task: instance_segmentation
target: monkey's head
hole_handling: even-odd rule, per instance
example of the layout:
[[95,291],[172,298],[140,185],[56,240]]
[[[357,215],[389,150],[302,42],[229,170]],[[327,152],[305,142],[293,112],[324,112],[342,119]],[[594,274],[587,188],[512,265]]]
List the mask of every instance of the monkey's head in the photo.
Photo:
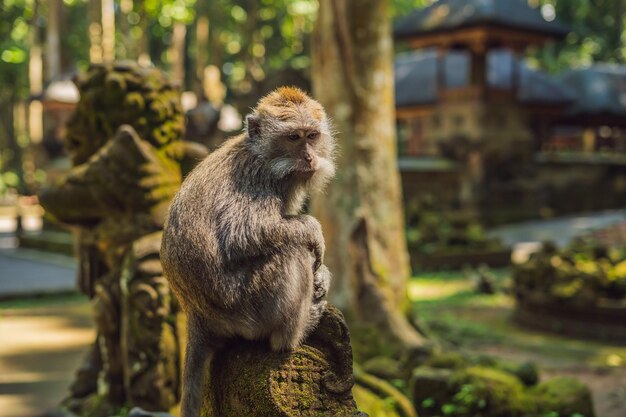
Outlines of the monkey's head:
[[294,181],[312,188],[322,188],[335,172],[333,160],[335,143],[326,113],[321,105],[297,88],[281,87],[261,99],[252,113],[246,117],[246,128],[250,150],[265,160],[272,176],[277,179]]

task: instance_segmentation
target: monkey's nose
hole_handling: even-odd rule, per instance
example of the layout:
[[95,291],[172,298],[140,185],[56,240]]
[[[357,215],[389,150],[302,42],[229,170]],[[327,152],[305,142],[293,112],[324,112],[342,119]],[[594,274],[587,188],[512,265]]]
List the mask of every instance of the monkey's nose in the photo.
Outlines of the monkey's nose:
[[309,154],[305,154],[304,157],[305,161],[310,163],[312,160],[313,159],[311,155]]

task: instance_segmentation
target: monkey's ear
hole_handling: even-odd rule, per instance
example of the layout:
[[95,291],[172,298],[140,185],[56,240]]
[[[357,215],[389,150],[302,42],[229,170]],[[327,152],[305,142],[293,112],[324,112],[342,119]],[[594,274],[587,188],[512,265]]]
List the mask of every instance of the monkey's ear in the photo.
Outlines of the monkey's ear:
[[246,117],[246,126],[248,137],[252,139],[256,138],[260,135],[261,125],[261,120],[259,116],[252,114],[248,114]]

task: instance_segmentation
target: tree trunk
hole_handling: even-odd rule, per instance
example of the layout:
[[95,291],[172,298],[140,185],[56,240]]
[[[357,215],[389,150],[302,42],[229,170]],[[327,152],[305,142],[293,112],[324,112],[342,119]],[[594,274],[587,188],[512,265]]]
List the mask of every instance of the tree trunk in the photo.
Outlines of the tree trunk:
[[142,34],[140,38],[134,40],[135,42],[134,46],[136,51],[137,60],[141,66],[150,66],[152,62],[149,49],[149,42],[151,34],[150,34],[148,21],[149,17],[145,9],[145,2],[140,1],[134,4],[136,11],[139,15],[140,19],[139,25]]
[[90,0],[88,4],[88,13],[89,23],[88,32],[90,47],[89,51],[90,63],[100,63],[103,61],[102,40],[102,6],[100,0]]
[[204,80],[204,72],[208,62],[209,40],[209,27],[210,23],[208,15],[201,15],[197,17],[196,28],[196,59],[194,83],[194,90],[200,99],[204,96],[203,84]]
[[119,58],[126,60],[136,60],[137,56],[135,51],[134,44],[130,32],[131,26],[128,19],[129,14],[133,11],[133,0],[121,0],[119,3],[119,16],[118,20],[119,32],[121,36],[123,48],[121,49]]
[[47,54],[47,70],[48,80],[53,80],[59,76],[61,72],[61,50],[59,29],[60,17],[60,7],[62,7],[62,1],[58,0],[49,0],[48,5],[48,21],[46,38]]
[[343,310],[352,330],[357,360],[380,354],[398,354],[423,348],[425,340],[405,318],[409,306],[406,294],[406,285],[410,270],[405,236],[399,172],[397,167],[392,60],[393,51],[388,0],[320,0],[318,21],[313,36],[313,93],[326,108],[338,132],[339,153],[338,172],[326,195],[312,201],[312,212],[322,223],[327,242],[326,263],[334,274],[333,285],[329,293],[331,300]]
[[115,5],[114,0],[101,0],[102,8],[102,53],[103,61],[110,62],[115,60]]
[[170,52],[171,62],[170,61],[171,67],[172,80],[181,86],[181,91],[185,91],[185,49],[186,27],[185,22],[175,22],[173,27],[172,44]]
[[[29,74],[29,89],[31,97],[38,97],[43,91],[43,57],[40,38],[38,29],[34,21],[32,21],[29,37],[29,64],[28,68]],[[28,126],[29,136],[32,143],[40,143],[43,138],[43,108],[40,100],[32,99],[29,105],[28,117],[29,121]],[[35,2],[35,17],[39,8],[39,2]]]

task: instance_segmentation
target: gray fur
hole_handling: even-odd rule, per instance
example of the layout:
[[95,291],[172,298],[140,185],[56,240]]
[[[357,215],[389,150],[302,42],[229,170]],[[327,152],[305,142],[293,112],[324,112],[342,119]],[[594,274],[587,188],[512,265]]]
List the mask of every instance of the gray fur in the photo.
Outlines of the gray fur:
[[[200,163],[185,180],[171,206],[162,241],[161,256],[165,273],[188,318],[187,355],[183,380],[181,417],[198,417],[206,362],[211,353],[229,338],[269,340],[272,350],[284,350],[296,348],[319,320],[326,306],[325,296],[330,283],[330,272],[322,265],[324,242],[320,223],[311,216],[299,214],[308,191],[322,187],[334,172],[332,157],[334,145],[325,115],[320,121],[306,115],[306,105],[292,105],[299,110],[297,119],[276,120],[266,115],[260,117],[257,110],[247,117],[246,133],[231,139]],[[285,142],[285,132],[299,129],[306,132],[313,130],[320,132],[319,138],[300,145]],[[308,167],[300,156],[305,154],[310,159],[311,151],[316,154]]]

